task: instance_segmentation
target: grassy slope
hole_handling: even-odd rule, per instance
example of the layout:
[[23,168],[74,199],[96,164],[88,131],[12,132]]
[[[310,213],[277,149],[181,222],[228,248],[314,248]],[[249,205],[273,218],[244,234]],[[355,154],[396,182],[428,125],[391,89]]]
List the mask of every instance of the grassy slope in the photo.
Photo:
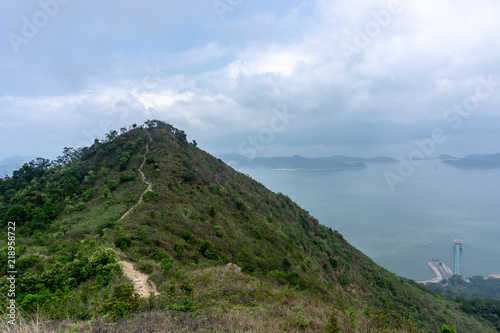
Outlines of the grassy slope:
[[[220,161],[173,134],[169,128],[150,130],[153,138],[144,171],[153,184],[153,192],[145,196],[144,202],[122,221],[113,224],[137,199],[146,186],[138,177],[133,181],[119,183],[120,174],[136,174],[148,136],[140,129],[131,131],[108,144],[86,161],[86,174],[93,170],[94,176],[81,183],[82,190],[57,207],[64,212],[50,226],[51,232],[26,236],[23,256],[28,257],[31,252],[45,254],[48,262],[54,262],[72,244],[75,249],[70,261],[80,254],[89,256],[97,245],[115,248],[121,256],[138,263],[137,267],[151,274],[162,296],[141,305],[143,310],[155,311],[169,309],[174,312],[160,312],[157,316],[175,317],[179,309],[195,314],[185,325],[205,325],[214,331],[218,327],[255,331],[275,330],[316,331],[326,329],[328,319],[344,331],[382,331],[387,327],[397,331],[437,331],[444,322],[455,327],[461,332],[489,332],[488,326],[460,312],[455,304],[423,290],[414,284],[386,271],[350,245],[339,233],[323,226],[284,195],[272,193],[259,183],[235,171]],[[85,319],[95,315],[95,309],[111,295],[111,285],[101,286],[90,278],[69,294],[67,302],[77,297],[81,300],[80,308],[73,310],[74,317]],[[227,272],[219,266],[228,262],[236,263],[243,268],[244,274]],[[119,170],[118,165],[123,151],[131,151],[125,170]],[[175,266],[166,270],[161,262],[170,257],[175,259]],[[130,239],[130,245],[116,248],[116,239]],[[117,188],[106,194],[109,180],[117,180]],[[43,270],[44,263],[36,261],[31,270]],[[85,208],[74,209],[81,202],[85,202]],[[118,276],[113,283],[123,282]]]

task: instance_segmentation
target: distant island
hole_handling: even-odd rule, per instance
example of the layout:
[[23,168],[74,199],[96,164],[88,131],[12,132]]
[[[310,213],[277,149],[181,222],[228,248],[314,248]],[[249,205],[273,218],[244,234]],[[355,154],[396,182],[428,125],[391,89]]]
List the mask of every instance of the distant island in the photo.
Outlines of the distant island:
[[8,175],[8,176],[12,175],[12,172],[19,169],[23,164],[35,159],[34,155],[29,157],[16,155],[15,156],[9,157],[4,159],[0,161],[0,175],[5,176],[3,175]]
[[442,161],[444,163],[460,168],[496,168],[500,167],[500,152],[495,154],[484,154],[482,155],[478,154],[474,154],[461,158],[455,158],[448,155],[440,155],[439,157]]
[[233,153],[231,154],[222,154],[218,157],[229,164],[236,164],[240,166],[256,166],[267,167],[279,170],[331,170],[354,169],[362,169],[367,167],[367,163],[394,163],[396,160],[390,157],[381,157],[367,158],[340,156],[336,156],[316,158],[307,158],[297,155],[290,157],[263,157],[250,159],[238,154]]

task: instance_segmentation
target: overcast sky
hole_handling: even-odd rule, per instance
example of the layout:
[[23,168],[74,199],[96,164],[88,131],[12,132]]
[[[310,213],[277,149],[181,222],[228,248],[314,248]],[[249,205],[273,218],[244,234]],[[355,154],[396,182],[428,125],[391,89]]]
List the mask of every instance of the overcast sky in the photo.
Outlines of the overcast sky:
[[[200,146],[212,152],[247,151],[253,147],[258,154],[265,155],[264,146],[281,146],[284,152],[294,153],[293,145],[315,147],[334,147],[338,138],[329,129],[340,131],[339,124],[377,123],[384,129],[388,122],[425,124],[431,131],[436,121],[446,122],[455,129],[475,117],[494,121],[500,107],[500,19],[500,2],[496,0],[467,1],[463,0],[416,1],[280,0],[269,1],[253,0],[154,0],[132,1],[58,0],[22,1],[0,0],[3,6],[0,14],[0,160],[13,155],[55,157],[66,146],[90,145],[94,137],[101,137],[110,130],[154,118],[164,120],[186,131],[190,140],[196,139]],[[452,109],[463,102],[468,109]],[[362,132],[366,124],[353,130]],[[381,142],[392,141],[382,137]]]

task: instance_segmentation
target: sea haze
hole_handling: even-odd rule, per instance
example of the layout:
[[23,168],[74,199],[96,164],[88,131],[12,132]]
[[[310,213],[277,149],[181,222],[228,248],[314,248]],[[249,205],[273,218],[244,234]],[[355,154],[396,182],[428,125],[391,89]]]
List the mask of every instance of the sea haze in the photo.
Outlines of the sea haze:
[[435,276],[426,263],[434,258],[440,259],[453,270],[453,242],[456,238],[464,240],[461,265],[461,275],[468,276],[500,273],[498,258],[500,254],[500,243],[497,238],[500,233],[500,206],[497,201],[500,196],[500,169],[460,169],[447,165],[435,158],[418,167],[412,175],[396,185],[393,192],[385,179],[385,172],[396,172],[398,163],[385,164],[369,163],[367,168],[359,170],[315,171],[300,170],[296,171],[278,171],[270,168],[254,167],[237,168],[241,172],[247,174],[274,191],[284,193],[318,219],[320,223],[339,231],[352,244],[385,268],[399,275],[416,280],[427,280]]

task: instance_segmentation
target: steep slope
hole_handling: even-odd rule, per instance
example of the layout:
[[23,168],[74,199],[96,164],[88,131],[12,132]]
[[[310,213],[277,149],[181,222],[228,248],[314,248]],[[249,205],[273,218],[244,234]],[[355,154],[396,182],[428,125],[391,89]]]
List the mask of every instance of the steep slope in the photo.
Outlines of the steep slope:
[[[42,159],[22,168],[0,186],[1,203],[0,210],[5,222],[16,220],[18,228],[18,304],[25,310],[41,308],[48,317],[55,319],[73,318],[85,321],[95,316],[121,317],[135,311],[166,310],[167,315],[172,312],[189,312],[217,323],[227,330],[237,329],[245,317],[256,332],[277,320],[282,322],[278,328],[285,331],[315,331],[340,329],[355,332],[369,327],[369,331],[438,331],[441,324],[449,324],[464,332],[489,332],[489,326],[459,311],[457,305],[383,269],[349,244],[338,232],[325,227],[285,195],[272,193],[261,184],[238,172],[188,142],[184,132],[160,121],[147,121],[146,128],[134,128],[119,135],[111,132],[105,142],[96,141],[92,147],[77,150],[67,149],[55,166]],[[135,262],[135,268],[149,275],[161,295],[139,302],[128,289],[118,263],[119,259]],[[230,262],[237,264],[244,272],[227,274],[221,267]],[[2,276],[0,283],[2,295],[8,290],[7,280]],[[1,258],[1,275],[6,273],[6,255]],[[282,307],[284,312],[276,312],[276,307]]]

